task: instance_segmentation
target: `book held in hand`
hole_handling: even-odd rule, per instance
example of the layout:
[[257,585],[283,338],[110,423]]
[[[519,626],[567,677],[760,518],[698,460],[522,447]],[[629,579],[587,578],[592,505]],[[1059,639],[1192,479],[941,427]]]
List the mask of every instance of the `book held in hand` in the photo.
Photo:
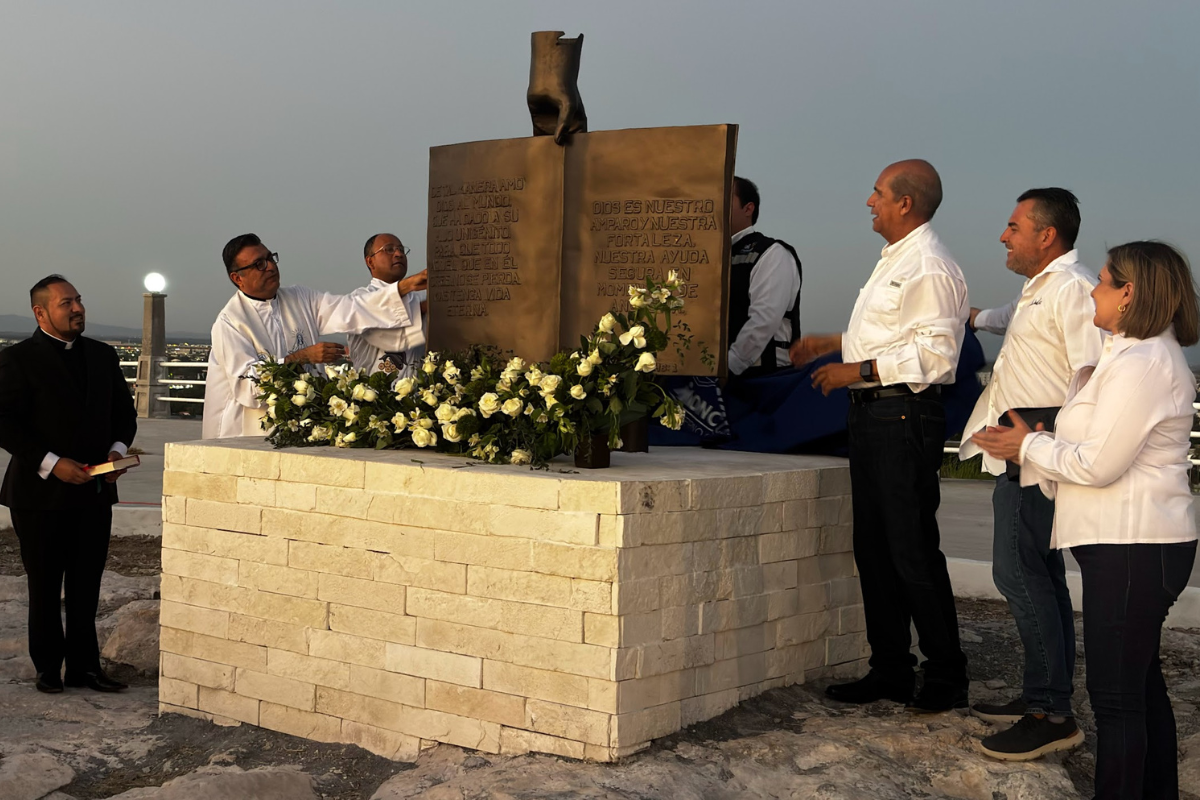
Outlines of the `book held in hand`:
[[107,462],[87,467],[87,472],[93,476],[99,476],[113,472],[136,467],[140,465],[140,459],[138,455],[130,455],[111,462]]

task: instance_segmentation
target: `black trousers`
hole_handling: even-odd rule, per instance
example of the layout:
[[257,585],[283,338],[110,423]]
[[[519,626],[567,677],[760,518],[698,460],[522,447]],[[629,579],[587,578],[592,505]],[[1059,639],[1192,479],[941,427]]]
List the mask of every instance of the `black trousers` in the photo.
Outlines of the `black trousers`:
[[[29,648],[31,658],[38,673],[59,674],[65,661],[67,674],[77,674],[100,669],[99,650],[95,623],[102,574],[107,557],[113,509],[99,497],[94,501],[88,499],[54,511],[12,509],[10,516],[20,543],[21,555],[27,575],[29,594]],[[64,601],[66,612],[65,633],[61,614],[60,595]]]
[[935,514],[940,503],[939,473],[945,439],[945,412],[941,398],[924,395],[909,395],[864,402],[851,402],[848,419],[851,481],[853,496],[853,543],[863,596],[871,669],[892,681],[912,684],[916,658],[911,652],[910,623],[915,625],[922,653],[928,658],[924,665],[926,683],[939,683],[964,688],[968,685],[966,658],[960,646],[956,608]]
[[1082,572],[1084,637],[1087,687],[1097,726],[1096,800],[1176,800],[1179,796],[1176,724],[1161,668],[1159,653],[1162,627],[1168,611],[1186,585],[1195,559],[1197,542],[1177,544],[1090,545],[1070,548]]

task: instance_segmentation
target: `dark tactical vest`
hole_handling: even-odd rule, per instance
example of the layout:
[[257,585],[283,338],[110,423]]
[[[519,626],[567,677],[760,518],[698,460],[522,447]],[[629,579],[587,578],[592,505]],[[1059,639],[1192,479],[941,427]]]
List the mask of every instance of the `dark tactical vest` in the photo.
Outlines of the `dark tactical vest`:
[[[801,263],[794,248],[784,241],[770,238],[759,232],[752,232],[741,239],[732,247],[730,279],[729,338],[730,347],[749,318],[750,306],[749,292],[751,271],[763,253],[778,242],[793,258],[802,285],[803,280]],[[800,338],[800,322],[799,315],[800,291],[797,291],[795,302],[783,317],[790,322],[792,341],[781,341],[774,339],[770,340],[760,357],[761,369],[755,369],[755,373],[773,371],[789,365],[777,363],[776,348],[788,349],[793,341]]]

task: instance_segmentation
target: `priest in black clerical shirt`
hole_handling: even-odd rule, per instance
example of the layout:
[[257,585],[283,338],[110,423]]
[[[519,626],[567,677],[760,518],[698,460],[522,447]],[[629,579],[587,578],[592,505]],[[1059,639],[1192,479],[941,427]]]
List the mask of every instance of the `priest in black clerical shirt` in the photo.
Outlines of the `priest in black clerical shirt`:
[[[12,455],[0,492],[0,503],[9,507],[29,584],[29,649],[37,674],[36,689],[49,693],[63,692],[64,684],[112,692],[126,687],[102,672],[95,623],[101,579],[107,555],[118,472],[92,478],[86,467],[125,457],[136,432],[136,412],[114,348],[83,335],[86,314],[78,291],[61,276],[53,275],[38,282],[29,293],[39,328],[30,338],[0,351],[0,447]],[[59,607],[65,581],[66,634]]]

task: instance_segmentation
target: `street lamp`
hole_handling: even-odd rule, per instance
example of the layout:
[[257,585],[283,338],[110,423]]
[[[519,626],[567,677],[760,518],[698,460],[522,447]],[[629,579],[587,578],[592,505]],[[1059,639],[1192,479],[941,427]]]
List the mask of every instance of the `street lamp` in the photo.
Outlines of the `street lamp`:
[[165,326],[165,296],[166,279],[161,273],[151,272],[145,276],[143,282],[146,292],[143,296],[144,302],[142,347],[140,352],[135,387],[135,403],[139,418],[166,416],[169,409],[158,399],[168,393],[159,380],[164,376],[162,365],[166,359]]
[[144,285],[146,290],[151,293],[160,293],[166,288],[166,280],[164,276],[157,272],[153,272],[146,275],[144,279]]

